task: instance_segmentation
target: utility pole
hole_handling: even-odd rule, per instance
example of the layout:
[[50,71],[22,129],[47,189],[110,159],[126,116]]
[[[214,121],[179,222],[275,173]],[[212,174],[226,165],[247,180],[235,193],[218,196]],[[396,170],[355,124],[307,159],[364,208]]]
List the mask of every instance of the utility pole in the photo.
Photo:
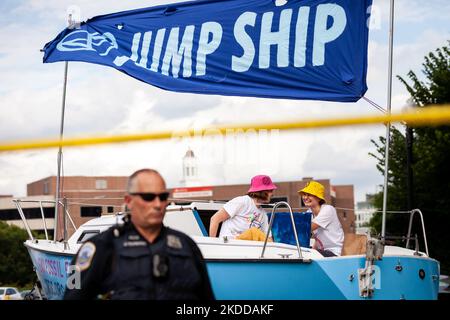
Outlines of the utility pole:
[[413,174],[413,170],[412,166],[413,162],[413,130],[410,126],[406,125],[406,135],[405,133],[406,141],[406,167],[407,173],[406,171],[407,177],[407,209],[411,211],[414,207],[414,191]]

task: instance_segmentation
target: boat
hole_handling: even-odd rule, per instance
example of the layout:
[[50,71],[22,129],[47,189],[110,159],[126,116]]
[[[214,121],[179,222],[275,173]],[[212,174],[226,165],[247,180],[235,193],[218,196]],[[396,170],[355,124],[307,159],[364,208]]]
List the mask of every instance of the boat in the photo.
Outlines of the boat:
[[[366,252],[334,257],[324,257],[308,244],[294,245],[276,241],[268,242],[209,237],[201,218],[203,212],[220,209],[223,203],[211,203],[193,202],[188,205],[173,205],[168,206],[164,222],[166,226],[185,232],[197,243],[204,257],[214,293],[216,298],[222,300],[414,300],[437,300],[439,291],[439,262],[429,257],[428,252],[421,252],[417,246],[414,250],[402,247],[385,245],[384,240],[367,237]],[[75,270],[71,262],[81,245],[90,238],[111,227],[123,223],[124,212],[96,218],[84,223],[66,241],[56,241],[48,239],[30,239],[24,242],[32,261],[44,295],[49,299],[56,300],[62,299],[66,286],[76,280],[73,276]],[[270,227],[276,220],[277,215],[283,214],[292,217],[291,221],[305,213],[293,212],[286,202],[273,204],[270,214]],[[283,205],[290,210],[281,213],[276,209]],[[295,221],[292,229],[295,234],[297,229]],[[20,199],[16,201],[20,209]],[[413,239],[409,234],[406,238]]]

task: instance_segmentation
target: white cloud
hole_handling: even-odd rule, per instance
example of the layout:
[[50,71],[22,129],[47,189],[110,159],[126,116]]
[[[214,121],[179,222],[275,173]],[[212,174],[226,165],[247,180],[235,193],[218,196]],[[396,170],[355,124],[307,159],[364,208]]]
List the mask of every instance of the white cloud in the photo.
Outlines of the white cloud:
[[[127,175],[141,167],[155,167],[165,176],[170,186],[177,186],[181,178],[181,160],[188,147],[192,147],[201,164],[200,173],[204,184],[247,183],[252,175],[262,172],[270,173],[277,181],[295,180],[307,176],[330,178],[334,184],[355,184],[356,199],[363,199],[366,192],[373,192],[382,179],[375,167],[375,160],[366,154],[374,149],[369,140],[384,134],[384,127],[380,125],[371,127],[286,132],[269,136],[248,134],[240,138],[228,137],[159,141],[64,149],[64,170],[66,175]],[[194,128],[217,124],[272,122],[361,115],[379,112],[363,101],[353,104],[201,95],[169,92],[150,86],[109,68],[81,63],[70,63],[66,115],[66,136],[124,133]],[[15,17],[0,27],[0,39],[9,45],[0,47],[0,140],[4,140],[56,137],[59,131],[63,72],[63,63],[42,64],[42,53],[38,50],[66,25],[66,9],[73,4],[80,8],[83,19],[109,12],[148,6],[148,1],[114,2],[105,7],[105,2],[52,0],[44,1],[24,1],[9,12]],[[445,44],[449,34],[434,27],[433,21],[444,12],[438,7],[449,8],[446,1],[425,2],[397,0],[396,4],[399,14],[396,20],[398,32],[394,54],[394,74],[405,75],[411,68],[419,75],[423,58],[429,51]],[[25,184],[56,173],[56,150],[0,154],[0,194],[25,195]],[[382,106],[386,105],[387,74],[387,38],[381,35],[386,31],[389,1],[374,1],[380,6],[383,22],[383,29],[372,32],[369,50],[368,97]],[[400,111],[405,104],[409,95],[398,80],[394,79],[393,98],[393,111]],[[411,22],[419,20],[429,26],[409,38],[403,38]],[[173,1],[152,1],[152,6]],[[7,13],[0,13],[1,19]]]
[[[395,13],[394,20],[397,23],[413,23],[426,22],[447,19],[446,15],[442,15],[443,12],[450,12],[450,3],[446,0],[433,0],[429,1],[413,0],[395,0],[394,15]],[[390,0],[374,0],[372,5],[376,7],[377,13],[380,12],[379,16],[385,25],[389,20]]]
[[450,12],[450,5],[448,1],[442,0],[425,1],[415,0],[400,0],[396,2],[396,6],[395,10],[399,13],[396,16],[399,22],[414,23],[433,20],[434,19],[442,19],[442,12]]

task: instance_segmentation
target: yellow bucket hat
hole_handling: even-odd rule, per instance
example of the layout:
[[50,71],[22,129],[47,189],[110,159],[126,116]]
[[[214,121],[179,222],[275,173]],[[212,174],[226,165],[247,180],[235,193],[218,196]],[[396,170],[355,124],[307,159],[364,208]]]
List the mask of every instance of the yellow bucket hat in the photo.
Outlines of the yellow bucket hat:
[[304,188],[298,191],[299,194],[305,193],[313,195],[324,201],[326,201],[325,198],[325,189],[323,185],[315,181],[311,181],[307,183],[307,184]]

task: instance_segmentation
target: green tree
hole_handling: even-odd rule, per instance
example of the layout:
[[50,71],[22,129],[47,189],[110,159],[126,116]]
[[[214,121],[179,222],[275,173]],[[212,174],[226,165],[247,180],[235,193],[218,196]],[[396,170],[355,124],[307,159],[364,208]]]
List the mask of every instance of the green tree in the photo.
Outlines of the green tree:
[[11,226],[1,220],[0,222],[0,285],[4,286],[7,285],[22,287],[32,284],[35,277],[31,260],[23,243],[29,238],[26,231],[16,226]]
[[[450,223],[450,126],[440,126],[438,127],[419,127],[413,129],[413,157],[412,168],[414,184],[413,191],[413,199],[414,207],[421,209],[423,213],[426,226],[429,251],[431,256],[440,261],[442,273],[450,273],[450,234],[447,229]],[[426,80],[422,82],[412,70],[407,73],[410,83],[402,77],[397,77],[406,87],[416,108],[425,108],[431,105],[442,105],[450,102],[450,51],[447,45],[426,56],[422,71],[425,76]],[[397,126],[391,132],[391,143],[389,147],[388,196],[388,210],[407,210],[407,204],[406,138]],[[409,219],[409,215],[391,215],[387,215],[386,234],[406,234]],[[376,154],[370,154],[378,160],[377,168],[384,174],[385,137],[379,137],[379,141],[372,141],[376,148]],[[381,228],[381,215],[376,215],[371,222],[371,227],[379,233]],[[381,210],[382,204],[382,192],[375,196],[375,206]],[[418,218],[414,223],[416,229],[412,231],[422,237],[422,235]],[[425,250],[422,244],[421,250]]]

